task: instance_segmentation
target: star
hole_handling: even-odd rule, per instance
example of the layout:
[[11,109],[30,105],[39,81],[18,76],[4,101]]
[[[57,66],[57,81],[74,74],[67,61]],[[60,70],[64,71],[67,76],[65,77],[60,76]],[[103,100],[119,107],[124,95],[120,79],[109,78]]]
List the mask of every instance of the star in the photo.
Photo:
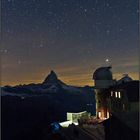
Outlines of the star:
[[49,0],[46,2],[51,3],[51,1]]
[[94,6],[92,9],[93,11],[96,10]]
[[19,59],[17,63],[20,65],[22,63],[21,59],[20,61]]
[[83,6],[80,6],[80,9],[83,9]]
[[111,34],[110,33],[110,30],[108,30],[110,29],[106,30],[107,35]]
[[61,28],[58,26],[55,28],[58,30]]
[[87,9],[84,9],[85,14],[87,11]]
[[106,7],[109,7],[111,5],[108,3],[107,2]]
[[9,51],[6,49],[5,48],[4,53],[7,53]]
[[6,49],[1,49],[0,52],[3,53],[7,53],[9,51]]
[[79,37],[82,38],[84,36],[81,34],[79,34]]
[[109,62],[109,59],[104,60],[107,62]]
[[124,30],[121,28],[118,30],[121,32]]
[[44,46],[44,44],[42,40],[39,45],[40,48],[43,48]]
[[[133,58],[137,63],[137,60],[133,57],[137,57],[136,47],[138,38],[137,32],[138,32],[138,23],[139,25],[138,16],[139,11],[138,6],[138,0],[128,0],[127,2],[122,0],[118,1],[114,1],[106,0],[102,1],[98,0],[72,0],[74,1],[66,0],[62,0],[61,2],[57,0],[21,0],[19,3],[19,0],[3,0],[4,4],[3,5],[4,12],[2,13],[3,21],[3,38],[4,48],[1,48],[0,52],[4,57],[6,63],[11,65],[8,59],[15,63],[14,68],[16,66],[25,67],[21,64],[26,64],[26,61],[32,61],[31,67],[36,67],[42,64],[39,68],[41,72],[46,71],[50,68],[49,61],[56,61],[57,65],[63,69],[68,65],[71,67],[79,66],[82,69],[86,67],[84,65],[80,65],[79,61],[86,59],[86,64],[89,66],[94,63],[103,62],[109,64],[111,58],[116,64],[125,62],[118,60],[123,59],[129,59]],[[117,57],[115,56],[120,50],[129,52]],[[12,75],[12,73],[9,68],[8,73]],[[25,75],[24,70],[21,74]],[[63,56],[65,53],[66,57]],[[133,54],[131,53],[133,49]],[[30,76],[31,71],[29,71]],[[47,65],[47,68],[44,66]],[[36,57],[38,54],[38,58]],[[70,59],[68,58],[70,55]]]

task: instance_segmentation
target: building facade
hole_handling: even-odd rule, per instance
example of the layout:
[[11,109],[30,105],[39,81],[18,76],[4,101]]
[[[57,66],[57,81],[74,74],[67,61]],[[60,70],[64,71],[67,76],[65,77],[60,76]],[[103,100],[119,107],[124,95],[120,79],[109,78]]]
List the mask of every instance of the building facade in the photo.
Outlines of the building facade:
[[96,114],[97,118],[103,119],[104,118],[108,118],[109,116],[109,111],[107,105],[107,95],[105,94],[104,93],[106,89],[107,89],[114,84],[115,81],[113,79],[112,73],[110,69],[112,68],[110,67],[102,67],[100,68],[99,68],[95,71],[93,75],[93,79],[95,84],[96,100]]
[[126,74],[119,80],[118,81],[114,80],[113,81],[113,76],[111,71],[111,67],[100,67],[95,71],[93,75],[93,79],[95,84],[96,102],[96,114],[97,118],[103,119],[105,118],[109,118],[110,114],[113,112],[132,112],[137,111],[138,113],[139,107],[139,81],[135,81],[130,77]]

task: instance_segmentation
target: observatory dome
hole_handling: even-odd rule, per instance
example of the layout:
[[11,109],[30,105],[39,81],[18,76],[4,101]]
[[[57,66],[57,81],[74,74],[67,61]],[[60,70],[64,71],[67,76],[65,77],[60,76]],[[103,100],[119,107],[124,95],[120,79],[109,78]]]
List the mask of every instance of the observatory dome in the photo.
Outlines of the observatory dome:
[[94,72],[93,77],[94,80],[112,80],[112,72],[110,71],[111,67],[101,67],[99,68]]

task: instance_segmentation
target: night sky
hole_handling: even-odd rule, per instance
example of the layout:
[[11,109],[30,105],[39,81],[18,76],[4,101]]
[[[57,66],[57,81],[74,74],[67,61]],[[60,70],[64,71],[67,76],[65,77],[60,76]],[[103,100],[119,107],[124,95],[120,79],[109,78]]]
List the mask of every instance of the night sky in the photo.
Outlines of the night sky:
[[122,74],[128,73],[133,79],[138,79],[138,23],[138,17],[139,13],[138,4],[138,0],[2,0],[2,46],[1,50],[2,60],[2,85],[11,85],[33,83],[41,83],[52,69],[56,72],[61,80],[68,84],[77,85],[93,85],[92,76],[95,69],[101,66],[105,66],[107,62],[112,65],[113,69],[114,78],[118,79],[121,78]]

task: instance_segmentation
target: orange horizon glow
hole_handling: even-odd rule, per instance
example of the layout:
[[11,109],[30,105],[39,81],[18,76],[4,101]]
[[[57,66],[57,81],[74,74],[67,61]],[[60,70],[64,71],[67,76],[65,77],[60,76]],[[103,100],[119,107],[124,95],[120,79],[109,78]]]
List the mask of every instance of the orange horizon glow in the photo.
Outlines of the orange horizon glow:
[[[94,86],[94,81],[92,79],[92,74],[88,75],[89,74],[82,75],[81,73],[81,76],[77,74],[76,76],[70,75],[71,76],[66,75],[62,76],[64,75],[60,76],[58,74],[58,79],[59,79],[65,83],[65,84],[69,85],[78,86],[82,86],[80,87],[88,85],[89,86]],[[24,79],[20,78],[22,79],[20,80],[15,79],[8,82],[4,79],[4,76],[1,82],[1,86],[5,86],[7,85],[11,86],[22,85],[26,84],[25,85],[34,83],[35,84],[42,83],[43,81],[46,77],[40,75],[40,79],[39,76],[38,74],[38,78],[29,77],[30,76],[27,76],[28,78],[24,77]],[[134,80],[139,80],[139,74],[135,73],[129,73],[129,76]],[[117,73],[113,75],[113,79],[119,80],[120,78],[121,80],[122,75],[121,73]],[[29,78],[32,78],[32,79],[28,79]]]

